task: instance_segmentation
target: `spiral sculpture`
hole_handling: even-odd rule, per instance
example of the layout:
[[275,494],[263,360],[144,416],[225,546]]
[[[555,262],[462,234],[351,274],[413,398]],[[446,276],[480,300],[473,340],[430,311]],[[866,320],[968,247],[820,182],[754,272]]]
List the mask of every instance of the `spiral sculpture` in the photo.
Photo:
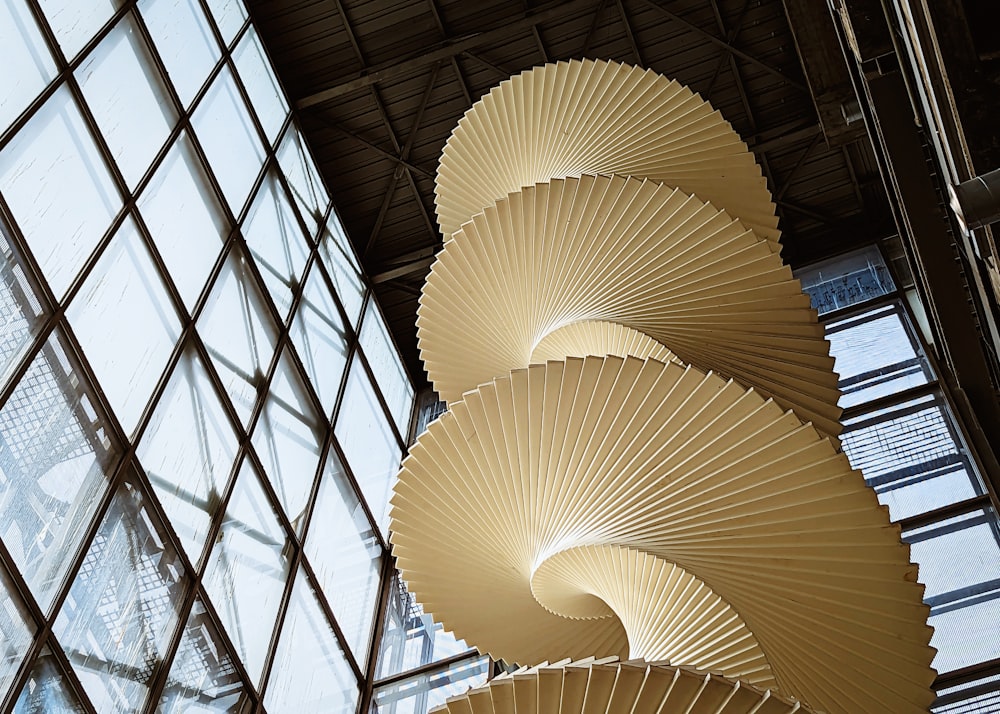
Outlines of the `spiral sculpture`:
[[[438,220],[447,238],[423,289],[417,332],[428,374],[450,409],[416,441],[401,469],[392,502],[392,541],[399,568],[426,611],[471,644],[509,662],[563,661],[555,668],[531,670],[540,684],[543,677],[606,677],[589,656],[672,664],[603,663],[621,677],[637,668],[659,682],[688,680],[688,666],[732,679],[722,689],[755,693],[752,707],[684,706],[647,711],[795,711],[767,708],[787,697],[827,714],[925,712],[933,699],[929,615],[907,547],[872,492],[839,450],[836,376],[817,316],[779,255],[774,210],[758,167],[732,128],[697,95],[657,74],[611,62],[581,61],[539,67],[504,82],[469,110],[445,147],[437,180]],[[453,711],[487,711],[500,692],[470,693]]]

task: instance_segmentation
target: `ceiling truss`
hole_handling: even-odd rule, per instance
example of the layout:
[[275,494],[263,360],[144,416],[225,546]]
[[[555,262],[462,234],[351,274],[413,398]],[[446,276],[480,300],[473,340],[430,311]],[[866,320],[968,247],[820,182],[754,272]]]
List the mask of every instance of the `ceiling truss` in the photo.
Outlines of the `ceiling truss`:
[[[406,3],[357,0],[307,0],[294,12],[278,0],[254,0],[250,6],[282,77],[296,76],[299,85],[288,87],[342,217],[376,289],[396,339],[418,384],[424,373],[416,353],[414,319],[419,290],[441,241],[433,213],[433,183],[439,151],[463,112],[485,92],[510,75],[544,62],[587,56],[615,58],[679,78],[721,109],[757,156],[778,206],[788,256],[811,256],[830,251],[837,240],[878,237],[883,222],[865,220],[884,200],[867,143],[858,142],[832,149],[826,145],[780,0],[578,0],[510,3],[494,0],[483,3],[482,19],[469,15],[468,4],[453,0],[414,0]],[[301,55],[319,40],[306,33],[316,32],[336,53]],[[817,187],[836,184],[836,196]]]

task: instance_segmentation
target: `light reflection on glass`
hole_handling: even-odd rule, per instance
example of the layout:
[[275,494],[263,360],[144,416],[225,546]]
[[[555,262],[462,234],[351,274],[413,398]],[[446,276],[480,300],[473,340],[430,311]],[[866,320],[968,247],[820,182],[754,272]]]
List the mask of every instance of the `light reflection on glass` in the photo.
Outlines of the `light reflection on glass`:
[[[127,219],[101,257],[67,310],[67,316],[88,360],[126,433],[133,431],[180,334],[180,323],[148,252],[131,219]],[[121,325],[129,325],[130,329],[122,330]]]
[[257,36],[255,29],[251,26],[240,41],[233,53],[233,60],[252,104],[269,141],[273,144],[281,128],[288,113],[288,106]]
[[367,306],[360,333],[359,340],[369,364],[399,431],[404,439],[408,436],[407,432],[414,400],[414,390],[377,305],[372,301]]
[[395,475],[402,457],[402,452],[396,437],[380,404],[374,388],[357,354],[352,361],[340,411],[335,424],[335,434],[343,450],[349,466],[382,532],[386,534],[388,526],[388,502]]
[[269,714],[301,714],[305,712],[322,712],[326,714],[347,714],[355,712],[358,695],[357,681],[341,650],[334,633],[318,603],[315,594],[301,569],[296,576],[281,635],[275,655],[276,666],[272,669],[265,694],[265,705]]
[[189,312],[203,288],[213,265],[222,251],[222,240],[228,232],[228,226],[222,212],[211,192],[201,164],[187,135],[182,133],[161,164],[138,202],[139,207],[150,233]]
[[121,205],[121,199],[69,91],[64,85],[53,94],[27,124],[0,153],[0,189],[45,276],[56,295],[62,295],[100,239]]
[[74,0],[38,0],[67,59],[71,60],[90,39],[111,17],[116,9],[123,4],[123,0],[95,0],[85,3]]
[[202,601],[197,597],[194,602],[160,699],[157,711],[163,714],[238,714],[249,711],[251,703],[243,687],[241,678]]
[[352,249],[335,212],[332,212],[322,231],[320,239],[320,253],[352,327],[357,324],[364,298],[364,286],[359,267]]
[[208,0],[208,4],[226,44],[230,44],[238,31],[246,20],[247,15],[242,0]]
[[89,395],[85,393],[57,335],[53,335],[42,348],[0,412],[0,533],[7,548],[42,608],[47,609],[70,564],[70,556],[79,544],[107,485],[107,474],[120,453],[112,443],[103,420],[95,411]]
[[252,466],[244,462],[227,508],[215,546],[210,555],[204,578],[204,587],[212,601],[253,683],[258,685],[289,571],[288,538],[278,521],[274,510],[263,490]]
[[124,714],[136,711],[146,701],[151,678],[163,656],[167,641],[176,624],[187,580],[182,563],[162,532],[138,487],[126,479],[114,497],[56,619],[53,630],[97,711]]
[[232,74],[228,67],[224,67],[214,80],[192,116],[192,124],[215,175],[234,215],[238,216],[263,163],[264,150],[248,115],[248,110],[239,94]]
[[19,668],[28,650],[36,630],[29,611],[15,590],[14,585],[5,571],[0,566],[0,702],[4,699],[13,683]]
[[331,294],[328,284],[315,265],[310,272],[298,307],[290,328],[290,336],[303,363],[305,370],[318,394],[325,414],[331,414],[338,394],[347,360],[347,337],[340,312]]
[[58,712],[60,714],[85,714],[86,711],[68,687],[63,674],[59,669],[48,646],[45,646],[36,659],[25,683],[13,707],[13,714],[46,714]]
[[211,356],[235,408],[245,425],[263,384],[268,365],[274,353],[278,330],[272,322],[266,301],[240,252],[234,250],[227,258],[209,296],[204,310],[198,321],[198,330]]
[[5,224],[0,219],[0,384],[6,383],[8,372],[23,356],[31,341],[40,328],[44,311],[33,284],[27,279],[28,270],[22,256],[9,236]]
[[5,39],[0,45],[0,67],[17,68],[17,72],[7,71],[0,80],[0,133],[4,132],[13,121],[56,74],[55,64],[43,40],[40,30],[23,0],[9,0],[0,5],[0,35]]
[[324,422],[315,410],[307,388],[285,349],[280,359],[252,439],[253,445],[262,463],[266,475],[279,499],[293,528],[300,533],[304,523],[306,506],[311,492],[319,460],[320,444]]
[[187,107],[220,56],[220,50],[197,0],[139,0],[138,7],[182,104]]
[[133,188],[145,172],[158,149],[162,146],[177,117],[167,98],[165,89],[153,65],[153,61],[131,15],[127,15],[88,56],[75,73],[88,104],[129,187]]
[[295,124],[291,124],[283,137],[277,152],[278,161],[282,171],[288,181],[293,196],[311,237],[315,235],[329,202],[329,198],[311,155],[308,151],[301,133]]
[[299,284],[309,249],[288,199],[275,173],[272,169],[266,176],[251,206],[243,227],[243,233],[250,251],[254,257],[266,286],[282,318],[286,317],[292,301],[292,290]]
[[380,583],[381,550],[369,521],[335,453],[331,451],[328,456],[305,546],[305,552],[313,566],[321,588],[357,661],[363,665],[367,658],[369,641],[373,624]]
[[235,458],[237,446],[236,436],[211,383],[206,369],[193,349],[188,348],[183,354],[168,383],[137,449],[137,454],[164,509],[192,562],[199,562],[210,520],[215,514]]

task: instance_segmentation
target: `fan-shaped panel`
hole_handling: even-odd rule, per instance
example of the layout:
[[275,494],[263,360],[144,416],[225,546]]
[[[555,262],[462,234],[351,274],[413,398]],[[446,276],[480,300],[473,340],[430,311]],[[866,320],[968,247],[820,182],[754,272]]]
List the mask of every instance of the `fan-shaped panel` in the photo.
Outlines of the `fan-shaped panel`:
[[602,321],[585,321],[571,323],[545,335],[532,349],[530,363],[541,363],[551,360],[564,360],[567,356],[609,355],[637,357],[641,359],[652,358],[662,362],[677,361],[677,357],[664,346],[641,332],[617,323]]
[[446,239],[467,220],[507,194],[539,182],[584,174],[618,174],[646,178],[692,193],[742,219],[762,235],[777,239],[777,221],[766,183],[752,153],[727,121],[699,96],[686,87],[655,72],[610,61],[584,59],[544,65],[515,76],[496,87],[467,111],[445,146],[437,174],[436,199],[438,222]]
[[736,612],[705,584],[681,568],[648,553],[618,546],[586,546],[562,551],[545,560],[533,574],[531,584],[534,597],[547,609],[565,617],[598,617],[603,613],[594,603],[614,612],[622,623],[628,637],[630,657],[650,661],[670,661],[735,678],[761,688],[776,687],[773,675],[759,644]]
[[470,643],[509,661],[526,662],[590,654],[621,656],[624,643],[615,638],[610,617],[587,621],[557,617],[539,605],[531,594],[530,577],[549,557],[580,546],[627,546],[676,564],[698,578],[734,608],[761,646],[781,691],[832,713],[925,711],[933,699],[927,609],[905,544],[859,473],[815,429],[753,391],[698,369],[648,360],[588,357],[528,367],[474,389],[424,432],[404,462],[393,498],[393,542],[401,571],[424,608]]
[[730,376],[775,398],[831,435],[839,433],[839,391],[824,331],[799,283],[781,261],[775,244],[754,234],[738,221],[693,196],[650,182],[624,177],[587,176],[535,185],[506,197],[473,218],[441,250],[423,289],[417,322],[419,346],[429,376],[441,397],[450,403],[470,388],[532,362],[532,350],[554,332],[581,321],[615,322],[639,331],[668,348],[685,362]]

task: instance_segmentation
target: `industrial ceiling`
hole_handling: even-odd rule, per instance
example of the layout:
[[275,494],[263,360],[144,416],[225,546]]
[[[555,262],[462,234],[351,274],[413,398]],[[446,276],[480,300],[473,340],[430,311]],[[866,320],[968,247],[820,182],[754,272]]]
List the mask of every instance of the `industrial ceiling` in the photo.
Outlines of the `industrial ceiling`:
[[610,59],[640,65],[682,82],[710,101],[753,149],[763,169],[779,213],[785,259],[795,266],[893,233],[892,215],[862,121],[850,122],[853,92],[825,3],[808,0],[573,0],[550,2],[518,0],[250,0],[253,17],[306,134],[349,235],[375,287],[384,313],[417,387],[427,384],[417,350],[415,319],[420,288],[442,239],[434,215],[434,176],[442,148],[461,116],[478,98],[509,76],[543,63],[585,57]]

